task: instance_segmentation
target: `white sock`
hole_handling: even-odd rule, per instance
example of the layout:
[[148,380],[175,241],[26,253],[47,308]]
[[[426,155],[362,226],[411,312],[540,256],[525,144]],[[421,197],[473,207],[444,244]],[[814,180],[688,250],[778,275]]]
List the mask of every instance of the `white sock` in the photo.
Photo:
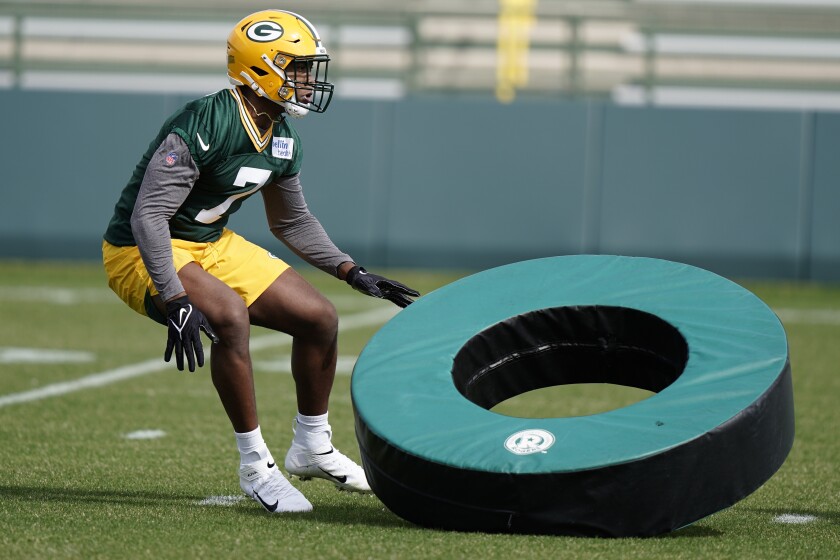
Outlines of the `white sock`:
[[244,433],[239,433],[235,432],[236,441],[241,457],[241,464],[255,463],[261,460],[266,460],[272,457],[262,436],[259,425],[255,430]]
[[314,432],[327,430],[331,429],[328,422],[328,412],[321,415],[315,416],[307,416],[300,413],[297,414],[296,418],[299,429],[309,432]]
[[309,416],[298,413],[296,417],[296,424],[294,440],[304,447],[314,452],[321,452],[332,448],[331,441],[331,427],[328,421],[328,413],[316,416]]

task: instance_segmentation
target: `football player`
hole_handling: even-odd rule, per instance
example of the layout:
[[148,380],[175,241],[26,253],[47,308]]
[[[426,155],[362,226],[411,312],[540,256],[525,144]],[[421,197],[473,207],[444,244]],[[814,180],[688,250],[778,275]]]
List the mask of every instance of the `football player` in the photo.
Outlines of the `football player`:
[[238,22],[227,40],[227,68],[232,87],[190,102],[167,119],[141,159],[119,199],[103,239],[103,259],[111,288],[134,310],[168,327],[165,361],[174,355],[178,370],[204,364],[201,330],[213,342],[209,360],[212,379],[233,428],[241,457],[239,473],[241,489],[271,513],[311,511],[312,505],[281,473],[259,430],[249,348],[250,324],[288,333],[293,337],[292,364],[298,408],[291,445],[283,466],[292,476],[325,478],[344,490],[370,492],[363,469],[331,444],[332,430],[328,420],[328,402],[334,379],[337,354],[337,316],[334,306],[282,260],[225,227],[230,217],[249,196],[261,193],[270,230],[297,255],[363,293],[406,307],[419,293],[398,282],[367,272],[333,244],[317,219],[308,210],[301,188],[302,145],[290,119],[326,111],[334,91],[327,79],[329,57],[314,26],[299,15],[278,9],[257,12]]

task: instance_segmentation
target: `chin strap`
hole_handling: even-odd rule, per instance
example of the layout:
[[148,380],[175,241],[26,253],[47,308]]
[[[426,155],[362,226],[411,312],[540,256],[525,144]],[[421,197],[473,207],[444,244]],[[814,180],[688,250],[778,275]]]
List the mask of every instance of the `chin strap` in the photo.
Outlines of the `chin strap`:
[[294,93],[292,97],[289,101],[284,102],[283,105],[285,112],[290,116],[294,118],[299,119],[305,117],[309,113],[309,109],[298,104],[294,103],[295,99]]

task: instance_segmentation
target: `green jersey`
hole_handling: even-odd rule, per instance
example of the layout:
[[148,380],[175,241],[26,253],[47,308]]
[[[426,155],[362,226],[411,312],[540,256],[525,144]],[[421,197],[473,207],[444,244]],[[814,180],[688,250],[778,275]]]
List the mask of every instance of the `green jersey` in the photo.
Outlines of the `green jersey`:
[[[302,155],[300,139],[287,118],[275,124],[273,128],[262,135],[247,110],[240,92],[235,89],[226,89],[187,103],[166,121],[140,161],[127,185],[123,190],[104,237],[109,243],[119,246],[137,245],[131,230],[130,219],[149,161],[167,136],[174,133],[184,141],[200,173],[186,199],[169,222],[170,237],[197,242],[211,242],[218,239],[231,214],[238,210],[244,200],[277,178],[296,174],[300,170]],[[166,158],[175,158],[178,154],[172,153]]]

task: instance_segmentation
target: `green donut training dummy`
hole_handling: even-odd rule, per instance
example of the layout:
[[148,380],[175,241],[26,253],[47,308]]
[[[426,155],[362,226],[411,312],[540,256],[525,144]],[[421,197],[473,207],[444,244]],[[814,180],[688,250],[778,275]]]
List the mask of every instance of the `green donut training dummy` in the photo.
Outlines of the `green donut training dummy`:
[[[696,267],[656,259],[582,255],[532,260],[488,270],[460,280],[424,296],[385,325],[368,343],[354,368],[352,395],[363,466],[373,491],[392,512],[418,525],[452,530],[618,537],[655,535],[676,530],[731,505],[757,489],[779,469],[791,449],[794,436],[792,383],[786,335],[777,317],[761,300],[735,283]],[[537,388],[582,382],[615,384],[651,390],[655,395],[626,407],[584,417],[516,418],[488,410],[508,398]]]

